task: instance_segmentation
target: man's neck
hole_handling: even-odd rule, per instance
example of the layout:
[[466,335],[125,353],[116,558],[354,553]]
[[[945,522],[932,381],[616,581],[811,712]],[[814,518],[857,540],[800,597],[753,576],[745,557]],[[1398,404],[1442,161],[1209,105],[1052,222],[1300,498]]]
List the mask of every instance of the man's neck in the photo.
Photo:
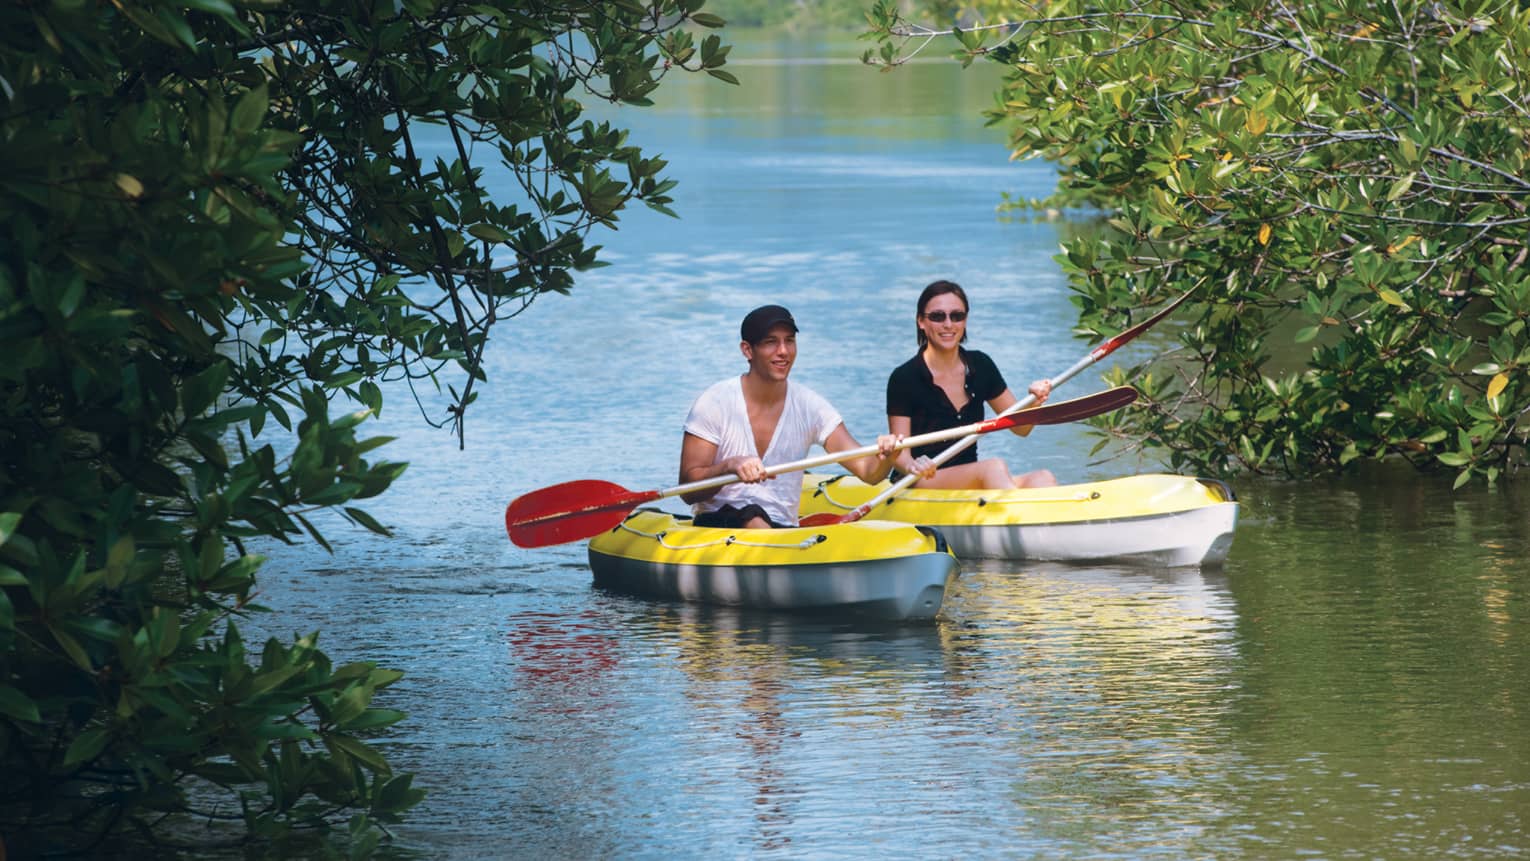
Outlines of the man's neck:
[[776,381],[760,376],[751,371],[741,375],[741,386],[746,402],[769,404],[784,401],[789,383],[785,380]]

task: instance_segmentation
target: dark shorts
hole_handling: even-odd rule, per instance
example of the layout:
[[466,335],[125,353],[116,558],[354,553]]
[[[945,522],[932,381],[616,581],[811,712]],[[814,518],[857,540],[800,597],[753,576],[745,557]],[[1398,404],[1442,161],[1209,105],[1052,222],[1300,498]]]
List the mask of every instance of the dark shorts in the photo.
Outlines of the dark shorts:
[[750,504],[740,508],[725,506],[717,510],[698,514],[693,517],[693,525],[702,527],[743,528],[748,522],[757,517],[762,519],[773,528],[782,528],[768,517],[764,509],[759,504]]

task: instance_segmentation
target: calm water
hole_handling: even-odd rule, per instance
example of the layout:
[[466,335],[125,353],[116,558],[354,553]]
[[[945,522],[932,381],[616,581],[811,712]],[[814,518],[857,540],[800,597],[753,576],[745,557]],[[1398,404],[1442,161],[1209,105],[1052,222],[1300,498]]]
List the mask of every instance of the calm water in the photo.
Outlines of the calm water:
[[[1101,568],[986,562],[966,565],[937,625],[877,628],[640,601],[593,590],[582,544],[520,551],[503,534],[503,506],[521,492],[572,478],[605,478],[638,490],[674,485],[682,421],[690,401],[708,382],[741,370],[736,321],[755,304],[787,303],[803,326],[795,377],[826,394],[864,442],[881,428],[885,374],[913,352],[912,302],[928,280],[953,277],[973,294],[972,345],[993,355],[1015,386],[1062,370],[1088,348],[1067,336],[1075,316],[1053,261],[1059,226],[1000,221],[993,212],[1000,190],[1040,196],[1052,182],[1044,166],[1008,163],[1000,132],[980,126],[993,76],[934,63],[883,76],[853,64],[765,61],[825,54],[817,45],[758,43],[740,48],[742,89],[675,79],[658,108],[622,114],[638,140],[672,160],[681,221],[633,211],[605,241],[614,265],[585,276],[572,296],[543,299],[497,334],[489,387],[469,418],[467,450],[424,426],[401,391],[374,432],[400,436],[383,453],[413,463],[402,482],[370,510],[398,533],[388,541],[329,526],[338,552],[276,547],[261,577],[261,601],[277,610],[248,631],[285,637],[316,629],[334,660],[373,660],[408,672],[384,702],[411,714],[381,745],[431,793],[389,850],[397,857],[1015,857],[1526,858],[1530,849],[1530,526],[1523,487],[1450,493],[1449,482],[1384,470],[1331,483],[1238,482],[1243,522],[1223,570]],[[1093,440],[1076,426],[982,442],[1021,468],[1047,467],[1067,481],[1105,478],[1155,466],[1087,458]],[[1072,397],[1100,387],[1088,372],[1062,391]]]

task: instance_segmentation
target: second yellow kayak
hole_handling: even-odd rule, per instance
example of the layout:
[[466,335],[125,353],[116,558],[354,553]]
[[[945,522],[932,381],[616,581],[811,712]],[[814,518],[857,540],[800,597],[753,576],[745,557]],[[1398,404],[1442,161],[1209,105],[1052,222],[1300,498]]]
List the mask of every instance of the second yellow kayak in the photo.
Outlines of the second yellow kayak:
[[[1045,488],[998,490],[928,490],[912,489],[873,509],[865,518],[933,526],[943,534],[958,557],[1072,561],[1121,561],[1165,566],[1216,565],[1225,560],[1233,539],[1239,509],[1232,489],[1220,481],[1167,474],[1145,474],[1102,481]],[[841,514],[867,502],[888,486],[886,482],[869,486],[851,476],[807,475],[804,480],[800,514],[828,513]]]

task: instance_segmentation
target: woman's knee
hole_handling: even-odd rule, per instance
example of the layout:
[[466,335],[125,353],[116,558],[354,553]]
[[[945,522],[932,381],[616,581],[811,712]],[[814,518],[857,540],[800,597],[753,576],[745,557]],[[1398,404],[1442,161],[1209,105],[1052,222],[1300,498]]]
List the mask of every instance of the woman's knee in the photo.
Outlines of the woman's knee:
[[1001,459],[994,458],[981,461],[984,488],[991,489],[1000,489],[1014,486],[1012,478],[1005,463]]

